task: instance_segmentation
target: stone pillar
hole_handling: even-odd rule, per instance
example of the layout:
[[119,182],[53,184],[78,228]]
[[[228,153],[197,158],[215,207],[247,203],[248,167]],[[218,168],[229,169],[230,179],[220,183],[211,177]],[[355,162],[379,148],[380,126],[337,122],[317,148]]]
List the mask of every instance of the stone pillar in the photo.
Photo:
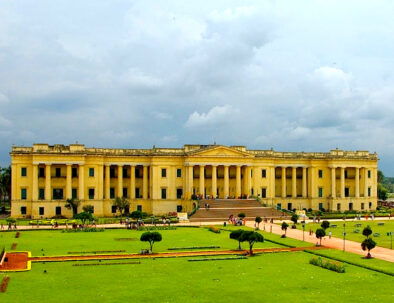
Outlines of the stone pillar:
[[311,184],[311,198],[315,198],[316,196],[315,180],[316,174],[316,167],[312,167],[310,168]]
[[132,165],[130,167],[130,190],[129,188],[130,194],[129,193],[130,199],[135,199],[135,182],[136,184],[135,175],[135,167],[136,166]]
[[205,197],[205,181],[204,170],[204,166],[202,165],[198,166],[200,167],[199,186],[199,193],[204,199]]
[[228,198],[229,194],[229,167],[230,166],[226,165],[224,167],[224,197],[225,199]]
[[242,166],[238,165],[236,167],[236,198],[238,198],[240,197],[242,193],[241,186],[241,167]]
[[331,169],[331,194],[332,198],[336,198],[336,169],[337,168],[333,167]]
[[307,197],[307,183],[306,176],[307,178],[306,174],[307,173],[306,171],[306,167],[303,167],[302,170],[302,197],[305,198]]
[[79,175],[78,179],[79,183],[79,200],[83,201],[85,196],[84,191],[84,165],[79,165]]
[[287,194],[286,193],[286,167],[282,167],[282,198],[286,198]]
[[356,167],[355,170],[355,197],[358,198],[360,197],[360,181],[359,183],[360,179],[359,177],[360,175],[360,171],[359,167]]
[[117,197],[123,197],[123,165],[118,165],[118,184],[117,193]]
[[38,199],[38,166],[37,164],[33,164],[32,184],[32,201],[37,201]]
[[188,200],[189,198],[190,200],[193,193],[193,167],[194,169],[193,165],[189,165],[187,169],[188,171],[188,183],[187,181],[188,187],[187,189],[188,193]]
[[368,197],[368,168],[365,167],[364,170],[364,197]]
[[[270,185],[271,191],[270,189],[271,194],[271,198],[274,199],[276,195],[276,191],[275,184],[276,186],[275,166],[271,166],[273,167],[270,167],[270,179],[271,183]],[[272,202],[273,204],[273,199]]]
[[45,200],[50,201],[51,199],[51,166],[50,164],[46,164],[45,179]]
[[11,200],[17,200],[18,195],[17,190],[17,178],[18,180],[17,171],[17,166],[16,164],[12,164],[11,167]]
[[[148,168],[145,164],[143,167],[143,199],[148,199]],[[154,184],[155,182],[153,174],[153,170],[152,168],[152,173],[150,177],[152,180],[152,191],[156,190]],[[158,193],[152,193],[151,195],[151,199],[152,199],[154,194],[158,195],[156,194]]]
[[217,167],[216,165],[212,165],[212,194],[213,198],[216,198],[217,194]]
[[245,187],[246,198],[248,198],[251,194],[251,168],[250,166],[246,166],[245,169]]
[[296,179],[296,167],[292,167],[292,197],[295,198],[297,197]]
[[98,164],[97,167],[98,172],[96,182],[97,186],[97,199],[99,200],[103,200],[104,196],[103,189],[104,191],[104,184],[103,186],[104,178],[104,165],[102,164]]
[[110,165],[105,165],[105,199],[108,200],[110,199]]
[[66,164],[66,199],[71,199],[72,197],[72,165],[70,164]]
[[343,198],[345,197],[345,169],[346,168],[342,167],[340,169],[340,197]]

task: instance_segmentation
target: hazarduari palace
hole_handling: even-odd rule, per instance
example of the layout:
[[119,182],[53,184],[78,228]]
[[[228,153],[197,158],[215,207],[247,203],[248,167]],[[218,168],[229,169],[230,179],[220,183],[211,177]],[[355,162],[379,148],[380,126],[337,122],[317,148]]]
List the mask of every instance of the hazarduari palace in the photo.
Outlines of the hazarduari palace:
[[260,197],[264,203],[276,208],[295,209],[311,208],[338,211],[375,209],[377,205],[377,154],[366,151],[345,151],[336,149],[329,152],[279,152],[272,150],[249,150],[244,146],[200,145],[186,145],[182,148],[125,149],[89,148],[81,144],[59,145],[35,144],[31,147],[12,146],[11,158],[12,172],[11,216],[16,217],[27,217],[38,218],[59,215],[71,217],[73,212],[65,207],[67,199],[75,198],[81,200],[81,205],[93,205],[95,216],[112,216],[117,212],[112,204],[115,197],[127,197],[130,201],[130,211],[139,210],[159,215],[171,212],[187,212],[193,209],[195,201],[191,200],[193,194],[206,198],[221,198]]

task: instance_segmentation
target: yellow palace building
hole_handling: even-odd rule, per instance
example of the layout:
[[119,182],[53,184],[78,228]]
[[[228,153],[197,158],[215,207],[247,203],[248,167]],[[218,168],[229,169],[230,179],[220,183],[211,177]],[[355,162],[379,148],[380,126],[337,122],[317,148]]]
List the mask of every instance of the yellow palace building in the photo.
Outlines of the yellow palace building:
[[112,205],[115,197],[127,197],[130,202],[130,211],[139,210],[158,215],[173,212],[187,212],[192,210],[196,203],[190,198],[194,194],[206,199],[214,197],[222,199],[243,198],[261,198],[262,202],[272,207],[290,209],[323,209],[332,211],[363,210],[375,209],[377,205],[377,154],[366,151],[345,151],[336,149],[326,153],[316,152],[279,152],[272,150],[249,150],[244,146],[202,145],[186,145],[182,148],[125,149],[89,148],[81,144],[59,145],[35,144],[31,147],[12,146],[11,158],[12,172],[11,216],[16,217],[44,218],[59,215],[71,217],[73,212],[65,207],[66,200],[73,198],[80,200],[82,205],[93,205],[95,216],[114,216],[117,210]]

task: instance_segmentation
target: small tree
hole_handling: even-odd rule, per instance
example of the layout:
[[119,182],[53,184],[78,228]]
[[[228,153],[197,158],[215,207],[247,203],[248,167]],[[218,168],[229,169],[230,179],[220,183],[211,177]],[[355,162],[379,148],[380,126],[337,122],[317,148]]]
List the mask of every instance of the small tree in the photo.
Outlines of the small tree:
[[253,255],[253,245],[257,242],[264,242],[264,238],[260,233],[252,231],[244,231],[241,233],[240,240],[242,242],[247,241],[249,244],[249,251],[250,255]]
[[86,221],[92,221],[93,219],[93,215],[89,212],[82,212],[74,216],[75,219],[81,220],[83,226],[84,224],[85,226]]
[[289,225],[285,222],[282,222],[281,229],[284,230],[285,233],[286,234],[282,235],[282,237],[286,237],[287,229]]
[[329,229],[330,223],[330,222],[325,220],[323,221],[322,221],[321,226],[325,231],[328,227]]
[[152,253],[153,249],[153,245],[155,242],[159,242],[162,240],[162,236],[160,233],[156,232],[146,232],[142,234],[140,238],[140,241],[149,242],[150,246],[150,250]]
[[294,224],[298,224],[297,223],[299,216],[298,215],[294,213],[293,215],[292,213],[291,220]]
[[372,234],[372,230],[369,225],[367,226],[363,229],[363,230],[362,234],[368,239],[371,234]]
[[73,198],[71,199],[67,199],[66,202],[65,206],[67,209],[71,209],[73,213],[73,216],[77,215],[78,211],[78,208],[80,204],[80,201],[77,199]]
[[238,217],[242,220],[246,217],[245,213],[240,213],[239,212]]
[[259,216],[258,215],[255,219],[255,222],[257,223],[257,227],[259,230],[259,225],[262,221],[262,218]]
[[115,206],[120,213],[122,219],[124,212],[128,207],[129,209],[130,203],[127,198],[123,197],[116,197],[113,202],[113,206]]
[[94,210],[94,206],[92,205],[84,205],[86,206],[82,206],[84,207],[82,208],[84,212],[87,212],[93,214]]
[[370,250],[371,250],[376,247],[376,242],[371,238],[366,238],[361,244],[362,249],[363,251],[367,250],[368,252],[366,258],[371,258]]
[[239,230],[232,231],[230,234],[230,239],[233,239],[238,241],[239,245],[238,249],[240,250],[242,249],[241,246],[241,238],[240,238],[242,233],[245,232],[241,229],[237,229]]
[[316,238],[320,239],[320,247],[321,245],[322,238],[326,236],[325,230],[322,228],[320,228],[316,230]]
[[137,211],[133,211],[130,215],[131,218],[136,219],[143,219],[147,217],[147,213],[136,210]]

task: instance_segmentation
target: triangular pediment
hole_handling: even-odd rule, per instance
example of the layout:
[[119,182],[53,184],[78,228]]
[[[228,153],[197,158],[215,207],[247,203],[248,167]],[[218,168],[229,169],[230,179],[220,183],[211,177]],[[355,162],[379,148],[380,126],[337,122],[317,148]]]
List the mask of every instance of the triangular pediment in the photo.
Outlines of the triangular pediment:
[[252,157],[252,155],[246,152],[238,150],[237,149],[224,146],[214,146],[216,147],[211,147],[209,148],[196,150],[189,153],[189,156],[208,157]]

